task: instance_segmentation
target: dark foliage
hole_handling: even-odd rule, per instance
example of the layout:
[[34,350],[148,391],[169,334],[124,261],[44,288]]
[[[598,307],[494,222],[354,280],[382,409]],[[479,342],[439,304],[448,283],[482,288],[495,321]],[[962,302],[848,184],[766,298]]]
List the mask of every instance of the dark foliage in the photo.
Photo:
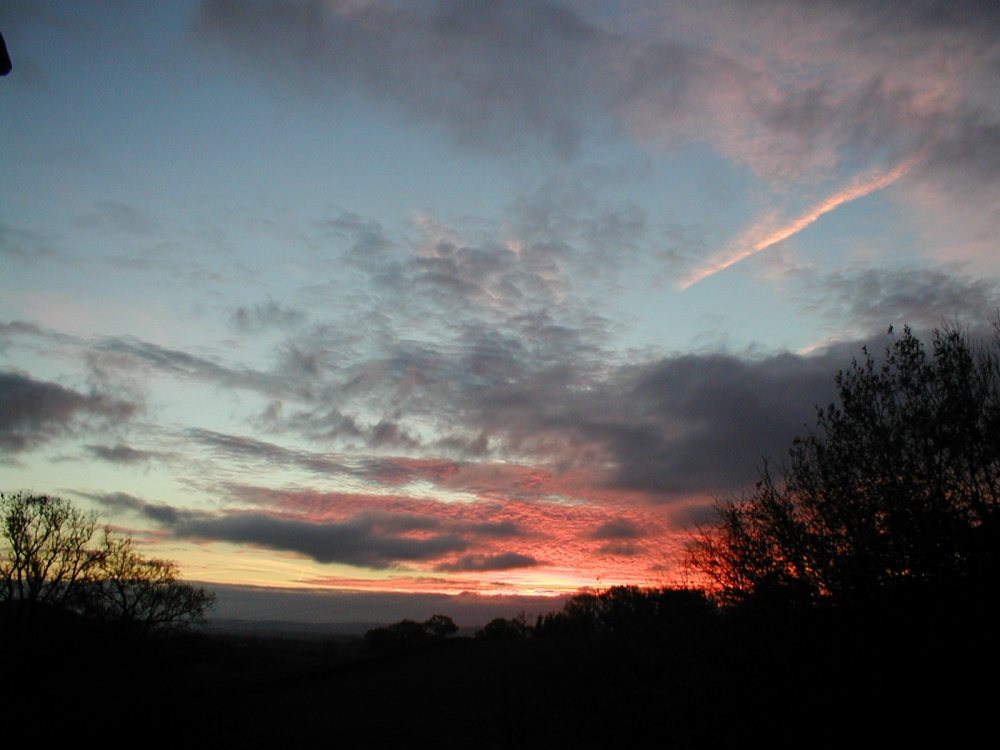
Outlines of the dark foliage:
[[930,353],[908,327],[888,348],[881,363],[864,350],[864,358],[836,376],[840,402],[817,411],[817,430],[793,442],[787,467],[776,473],[767,465],[752,492],[740,499],[717,504],[718,525],[705,531],[692,549],[693,564],[715,582],[724,603],[791,607],[829,603],[854,606],[989,581],[996,572],[998,512],[1000,508],[1000,331],[987,343],[972,343],[961,329],[948,327],[934,332]]
[[366,632],[364,638],[367,648],[371,651],[379,653],[404,651],[417,647],[441,641],[456,634],[459,628],[449,616],[437,614],[422,623],[407,619],[385,626],[372,629]]
[[532,626],[528,623],[526,613],[522,612],[512,618],[497,617],[491,620],[482,628],[475,633],[477,638],[496,640],[515,640],[529,637],[532,633]]
[[617,638],[635,638],[641,636],[661,636],[701,625],[714,615],[714,607],[702,590],[677,588],[645,589],[634,586],[617,586],[598,593],[580,593],[570,599],[560,612],[550,613],[539,617],[534,629],[534,635],[541,637],[579,636]]

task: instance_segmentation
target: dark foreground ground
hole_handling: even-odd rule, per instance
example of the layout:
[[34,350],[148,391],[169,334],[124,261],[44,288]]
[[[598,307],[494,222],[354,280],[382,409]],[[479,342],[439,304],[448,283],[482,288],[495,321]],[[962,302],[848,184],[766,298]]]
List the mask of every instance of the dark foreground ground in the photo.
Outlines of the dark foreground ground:
[[28,727],[32,736],[141,747],[165,744],[182,747],[513,748],[661,747],[665,748],[832,747],[946,743],[958,747],[993,744],[998,694],[996,623],[978,608],[948,615],[911,612],[862,618],[722,618],[661,632],[606,639],[571,637],[501,641],[455,638],[408,652],[374,655],[365,652],[360,641],[236,637],[216,635],[153,640],[127,638],[77,622],[59,621],[4,629],[0,692],[6,725]]

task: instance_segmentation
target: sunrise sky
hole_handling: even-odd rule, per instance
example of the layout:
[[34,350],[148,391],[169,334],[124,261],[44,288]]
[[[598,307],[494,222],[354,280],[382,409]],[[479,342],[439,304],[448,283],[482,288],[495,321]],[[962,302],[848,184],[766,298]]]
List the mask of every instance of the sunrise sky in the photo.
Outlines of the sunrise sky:
[[380,0],[43,2],[0,3],[0,27],[15,67],[0,83],[0,490],[59,493],[136,536],[147,553],[177,560],[188,579],[215,584],[347,592],[404,601],[400,594],[558,594],[615,584],[682,583],[679,551],[712,500],[752,483],[763,457],[778,460],[835,393],[833,376],[869,343],[878,349],[888,326],[985,325],[1000,304],[1000,11],[982,2],[384,2]]

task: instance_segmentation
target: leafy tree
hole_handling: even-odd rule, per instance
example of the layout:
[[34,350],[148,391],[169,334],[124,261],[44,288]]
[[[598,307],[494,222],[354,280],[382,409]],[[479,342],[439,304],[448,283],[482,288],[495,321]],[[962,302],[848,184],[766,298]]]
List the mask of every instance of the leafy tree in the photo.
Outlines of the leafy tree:
[[423,623],[423,627],[433,639],[440,640],[453,636],[458,632],[458,627],[451,617],[439,614],[436,614]]
[[147,558],[137,551],[130,537],[113,534],[106,527],[100,535],[97,514],[84,513],[63,498],[19,492],[11,495],[0,494],[0,603],[5,604],[8,612],[16,611],[29,617],[42,608],[71,612],[137,627],[147,632],[169,630],[200,621],[214,597],[203,589],[178,581],[176,565],[167,561]]
[[655,635],[674,630],[703,625],[714,613],[714,608],[701,589],[645,588],[621,585],[612,587],[595,593],[583,592],[576,594],[565,603],[561,611],[539,616],[532,633],[538,637],[585,636],[627,639],[642,635]]
[[407,619],[388,625],[375,628],[365,632],[365,645],[372,651],[381,652],[403,651],[430,643],[442,641],[458,632],[458,627],[450,617],[444,615],[436,614],[422,623]]
[[864,349],[864,358],[836,376],[839,402],[817,411],[817,429],[794,441],[787,466],[776,472],[766,464],[754,489],[741,498],[717,503],[717,525],[704,531],[691,549],[693,565],[713,579],[724,602],[853,603],[868,602],[891,591],[952,585],[984,575],[996,562],[998,512],[1000,508],[1000,330],[987,342],[974,343],[957,327],[934,331],[930,353],[908,327],[892,341],[880,363]]
[[532,632],[532,626],[528,623],[526,613],[522,612],[510,619],[500,617],[494,618],[475,633],[477,638],[492,640],[519,640],[529,637]]

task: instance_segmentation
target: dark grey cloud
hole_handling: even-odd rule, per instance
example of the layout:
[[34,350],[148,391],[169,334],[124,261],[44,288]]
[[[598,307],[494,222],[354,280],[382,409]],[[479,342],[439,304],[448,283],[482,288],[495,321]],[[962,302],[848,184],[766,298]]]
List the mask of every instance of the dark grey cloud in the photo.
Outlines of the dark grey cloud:
[[[913,3],[896,1],[875,5],[854,0],[833,4],[774,2],[779,8],[795,8],[803,25],[836,29],[840,34],[834,38],[843,55],[839,68],[855,73],[852,89],[846,93],[829,78],[805,89],[791,90],[785,98],[777,100],[765,116],[766,123],[804,142],[827,138],[844,147],[874,156],[887,150],[901,158],[916,154],[925,160],[920,171],[959,177],[963,186],[995,185],[1000,172],[997,144],[1000,140],[1000,114],[988,92],[994,90],[1000,69],[1000,12],[995,4],[970,1]],[[946,86],[950,95],[941,97],[938,90]],[[936,62],[934,70],[925,68],[928,62]]]
[[795,6],[809,9],[819,13],[850,12],[855,21],[852,29],[862,37],[859,42],[869,38],[903,36],[915,38],[915,43],[921,39],[935,38],[943,32],[958,31],[963,36],[983,40],[1000,39],[1000,9],[995,4],[978,0],[931,0],[916,4],[903,0],[888,0],[875,7],[863,0],[840,0],[827,8],[811,4],[804,0],[771,0],[771,4],[781,6]]
[[78,429],[96,429],[105,424],[112,425],[127,422],[140,409],[139,404],[96,392],[84,393],[50,382],[36,380],[27,375],[9,371],[0,373],[0,445],[7,451],[13,453],[29,450],[58,437],[73,433]]
[[[764,174],[782,175],[829,169],[831,162],[923,157],[925,170],[976,176],[978,184],[994,184],[1000,171],[997,143],[1000,117],[991,98],[1000,68],[1000,15],[986,2],[813,3],[806,0],[777,0],[749,5],[742,2],[658,3],[631,19],[628,8],[611,18],[574,3],[524,1],[332,4],[316,0],[303,2],[204,0],[195,21],[198,34],[234,49],[244,64],[286,87],[293,81],[310,91],[362,91],[412,116],[448,130],[460,143],[505,150],[541,142],[560,155],[574,155],[587,135],[611,136],[624,124],[640,141],[669,144],[703,141]],[[640,216],[623,213],[604,223],[616,232],[633,231]]]
[[726,355],[686,356],[665,360],[638,370],[633,387],[623,396],[626,418],[595,420],[582,426],[585,431],[606,441],[618,463],[612,485],[664,493],[718,492],[751,479],[762,457],[783,457],[794,436],[802,433],[804,425],[813,421],[815,406],[830,403],[835,395],[833,377],[838,368],[847,364],[840,357],[781,354],[754,362]]
[[968,112],[958,119],[950,130],[933,144],[927,166],[931,171],[942,171],[951,178],[949,185],[955,189],[967,189],[974,193],[986,185],[995,185],[1000,177],[1000,115],[977,110]]
[[208,358],[129,337],[104,338],[92,346],[90,355],[96,368],[104,368],[111,359],[116,366],[125,368],[135,365],[147,367],[175,377],[188,378],[232,388],[243,388],[268,394],[294,392],[294,385],[291,381],[276,375],[248,368],[231,368]]
[[36,324],[18,320],[7,323],[0,323],[0,351],[4,351],[15,345],[19,339],[45,339],[52,335],[52,332],[46,330]]
[[229,459],[248,459],[286,465],[293,464],[317,473],[328,474],[345,474],[354,472],[346,464],[323,454],[288,449],[269,442],[196,428],[191,428],[184,433],[192,440],[208,447]]
[[422,326],[436,325],[440,328],[464,320],[505,322],[514,314],[535,313],[558,307],[569,289],[566,279],[572,252],[568,246],[557,250],[545,243],[527,242],[515,249],[509,244],[493,240],[476,243],[463,243],[459,238],[434,236],[433,230],[427,229],[428,236],[417,241],[409,253],[402,257],[386,257],[381,264],[370,269],[368,278],[373,297],[385,301],[385,312],[412,320],[422,320]]
[[[395,359],[369,363],[370,372],[328,392],[315,412],[301,410],[292,419],[274,416],[284,427],[324,441],[341,428],[345,416],[324,404],[362,393],[395,403],[401,416],[364,427],[349,419],[353,431],[370,447],[377,446],[400,455],[347,458],[350,448],[341,454],[286,449],[275,443],[200,430],[189,431],[190,438],[232,458],[301,466],[317,472],[360,476],[386,486],[402,486],[414,480],[447,485],[463,458],[517,460],[544,459],[555,473],[575,467],[604,472],[599,480],[605,487],[641,491],[664,501],[724,493],[754,480],[762,460],[782,460],[794,438],[815,422],[815,409],[836,399],[835,376],[860,351],[861,343],[845,343],[806,356],[782,352],[751,357],[717,353],[674,356],[632,365],[611,365],[583,345],[570,346],[554,363],[523,342],[485,329],[467,328],[461,346],[432,348],[428,345],[398,352]],[[892,284],[893,294],[864,294],[831,279],[826,294],[848,294],[846,304],[872,307],[850,313],[855,320],[885,326],[888,306],[900,312],[903,283]],[[927,307],[917,324],[952,301],[973,299],[967,287],[945,288],[944,280],[929,272],[913,278],[913,288],[925,304],[932,300],[930,288],[936,286],[941,300]],[[410,426],[419,423],[436,435],[433,445],[452,459],[424,460],[404,458],[422,453],[430,443],[408,437]],[[612,542],[629,540],[638,530],[626,524],[601,527],[597,540]],[[333,421],[324,439],[318,424],[327,417]],[[980,290],[983,300],[993,299],[984,285]]]
[[89,444],[84,446],[85,450],[93,456],[108,462],[118,464],[136,464],[145,463],[159,456],[159,453],[137,449],[121,444],[117,444],[112,446],[96,444]]
[[649,221],[645,211],[634,203],[624,200],[612,201],[600,194],[608,183],[616,184],[633,180],[637,177],[616,169],[579,168],[571,179],[564,176],[550,177],[537,187],[518,196],[510,207],[511,221],[523,243],[533,253],[540,273],[561,269],[571,260],[585,273],[593,274],[599,269],[602,280],[612,279],[625,260],[631,260],[647,238]]
[[513,552],[508,552],[495,555],[464,555],[454,562],[438,566],[438,570],[445,572],[479,572],[508,570],[538,566],[540,562],[531,556]]
[[187,511],[165,504],[151,503],[124,492],[103,493],[99,494],[76,492],[81,496],[86,497],[115,512],[130,511],[135,513],[162,526],[170,528],[180,523],[204,516],[204,514]]
[[267,302],[251,306],[240,306],[231,314],[230,323],[239,331],[245,333],[257,333],[272,328],[286,329],[294,327],[304,322],[306,316],[302,311],[281,304],[269,299]]
[[469,545],[462,537],[452,534],[422,535],[417,537],[400,534],[371,517],[361,517],[344,523],[321,523],[277,517],[260,513],[232,513],[223,517],[185,522],[175,526],[175,533],[181,537],[249,544],[301,554],[322,563],[340,563],[379,569],[390,568],[403,563],[434,560],[466,549]]
[[613,519],[602,524],[592,532],[591,538],[597,540],[626,540],[638,538],[644,535],[641,529],[632,522],[626,519]]
[[627,519],[613,519],[602,524],[589,535],[590,539],[606,542],[598,548],[601,554],[627,557],[636,555],[641,551],[641,547],[634,541],[645,536],[645,532],[633,522]]
[[336,5],[315,0],[303,2],[207,0],[201,4],[196,28],[201,35],[223,42],[240,52],[243,62],[262,74],[276,73],[279,80],[298,82],[309,90],[341,91],[358,87],[395,104],[410,116],[446,127],[463,145],[501,147],[530,143],[540,136],[548,147],[562,155],[576,153],[585,132],[582,105],[592,98],[595,63],[604,56],[605,35],[576,14],[569,6],[548,2],[467,3],[448,0],[433,3]]
[[618,542],[610,542],[603,545],[599,548],[600,554],[623,557],[630,557],[638,554],[643,550],[639,546],[626,541],[620,541]]
[[809,308],[840,323],[847,322],[861,329],[874,330],[892,325],[908,324],[917,329],[930,329],[947,321],[980,325],[994,316],[1000,308],[1000,285],[994,280],[968,276],[939,269],[910,267],[897,269],[866,268],[843,271],[808,280],[806,284],[809,294],[806,304]]
[[490,434],[490,444],[514,452],[541,453],[556,465],[593,467],[596,449],[611,464],[605,479],[607,486],[644,491],[666,499],[692,493],[712,494],[729,490],[753,479],[762,457],[779,458],[785,454],[793,437],[815,418],[815,406],[830,403],[835,397],[834,374],[851,362],[847,347],[808,356],[781,353],[755,359],[722,354],[678,356],[635,366],[615,368],[603,375],[567,368],[537,373],[516,383],[470,394],[466,410],[476,427]]

